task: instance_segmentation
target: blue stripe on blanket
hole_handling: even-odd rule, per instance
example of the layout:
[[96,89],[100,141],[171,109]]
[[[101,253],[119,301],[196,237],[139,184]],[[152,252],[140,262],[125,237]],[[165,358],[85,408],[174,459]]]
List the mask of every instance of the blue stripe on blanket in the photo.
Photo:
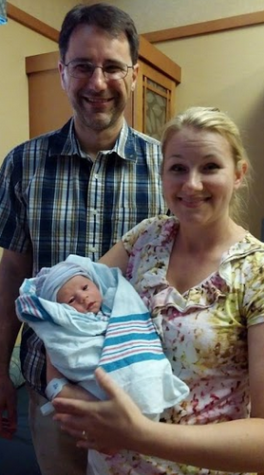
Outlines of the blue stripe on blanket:
[[115,340],[111,343],[107,342],[104,348],[100,361],[102,361],[102,358],[109,357],[113,358],[116,357],[120,357],[120,354],[123,353],[123,356],[130,352],[135,350],[143,352],[152,350],[156,353],[162,353],[161,345],[159,341],[149,342],[151,341],[142,340],[142,338],[138,337],[138,341],[135,338],[133,342],[132,337],[130,341],[126,339],[125,343],[122,339]]
[[156,332],[152,321],[148,312],[146,313],[125,315],[111,318],[108,325],[102,353],[99,364],[108,372],[123,368],[135,363],[165,359],[160,340]]
[[102,363],[103,359],[103,357],[100,361],[99,367],[100,366],[106,370],[104,371],[110,372],[129,366],[135,363],[142,363],[143,361],[158,360],[165,360],[164,354],[160,353],[155,355],[152,349],[150,353],[147,352],[143,353],[136,353],[121,359],[115,360],[112,362],[106,363]]
[[133,340],[144,340],[148,342],[148,345],[151,341],[155,341],[153,342],[159,341],[157,334],[153,329],[153,333],[147,332],[145,335],[144,333],[140,331],[140,333],[137,331],[132,329],[131,331],[129,328],[129,336],[126,331],[124,334],[119,333],[117,336],[108,336],[108,334],[106,334],[105,342],[104,343],[104,348],[111,345],[119,344],[119,345],[125,342],[129,342],[131,347],[131,344],[133,344]]
[[40,300],[37,296],[33,295],[25,295],[16,300],[16,310],[19,316],[23,318],[25,322],[31,323],[40,323],[44,321],[50,321],[52,324],[57,325],[53,320],[52,316],[45,310],[41,304]]
[[132,324],[130,323],[134,320],[139,323],[142,321],[143,322],[145,327],[147,321],[150,322],[152,321],[150,317],[150,313],[147,311],[143,312],[145,313],[137,313],[118,316],[114,315],[113,318],[113,325],[117,323],[119,324],[124,323],[124,324],[127,323]]

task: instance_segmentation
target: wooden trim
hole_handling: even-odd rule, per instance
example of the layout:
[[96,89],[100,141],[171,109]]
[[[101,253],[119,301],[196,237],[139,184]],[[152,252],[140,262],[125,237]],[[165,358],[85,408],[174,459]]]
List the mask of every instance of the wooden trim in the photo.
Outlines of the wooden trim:
[[55,52],[44,53],[32,56],[29,56],[25,58],[26,62],[26,73],[29,74],[44,71],[54,70],[58,68],[58,62],[60,58],[59,53],[58,51],[53,51]]
[[7,16],[13,20],[23,25],[53,41],[58,42],[59,32],[45,23],[39,20],[20,9],[13,5],[9,2],[7,2]]
[[163,74],[165,73],[169,77],[178,83],[182,82],[181,81],[181,68],[167,56],[155,47],[145,38],[140,34],[140,39],[139,58],[144,60],[145,62],[155,66],[155,68],[160,70]]
[[183,26],[141,34],[141,35],[151,43],[161,42],[185,38],[202,35],[215,33],[223,31],[257,25],[264,23],[264,11],[260,11],[258,12],[250,13],[204,22]]

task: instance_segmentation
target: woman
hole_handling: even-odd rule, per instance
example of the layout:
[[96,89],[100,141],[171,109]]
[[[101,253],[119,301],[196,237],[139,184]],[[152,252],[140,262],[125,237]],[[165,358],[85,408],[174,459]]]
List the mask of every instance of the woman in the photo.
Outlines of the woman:
[[[190,387],[190,394],[186,400],[163,413],[160,423],[147,420],[123,391],[100,369],[95,370],[99,383],[109,395],[107,403],[58,400],[54,403],[57,413],[56,418],[66,430],[79,439],[78,445],[117,454],[108,456],[93,450],[89,451],[89,474],[152,474],[211,474],[213,470],[220,472],[251,472],[264,471],[264,370],[264,291],[264,245],[238,224],[235,217],[238,207],[238,191],[245,183],[248,164],[237,127],[225,114],[215,109],[198,107],[187,110],[167,125],[162,139],[163,155],[162,175],[164,196],[174,217],[161,216],[143,221],[124,236],[122,240],[104,256],[103,262],[111,266],[118,265],[148,305],[152,313],[162,317],[163,345],[174,372]],[[249,401],[252,410],[249,419]]]

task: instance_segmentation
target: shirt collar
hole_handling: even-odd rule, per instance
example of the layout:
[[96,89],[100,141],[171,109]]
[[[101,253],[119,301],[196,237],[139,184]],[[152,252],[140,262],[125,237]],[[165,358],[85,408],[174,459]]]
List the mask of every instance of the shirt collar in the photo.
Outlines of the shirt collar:
[[[49,156],[58,155],[77,155],[87,159],[87,155],[82,151],[74,129],[74,121],[72,117],[61,129],[51,134],[50,143],[50,149]],[[135,162],[137,158],[135,146],[135,140],[134,131],[124,120],[123,123],[122,128],[114,146],[111,150],[103,151],[101,152],[105,155],[115,153],[124,160]]]

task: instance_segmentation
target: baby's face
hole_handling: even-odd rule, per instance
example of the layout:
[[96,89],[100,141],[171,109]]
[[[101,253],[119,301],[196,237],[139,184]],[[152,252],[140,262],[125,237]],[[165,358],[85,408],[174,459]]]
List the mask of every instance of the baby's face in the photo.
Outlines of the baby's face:
[[78,312],[85,313],[89,312],[96,313],[99,311],[102,303],[102,297],[99,290],[95,284],[91,280],[86,277],[82,275],[78,275],[73,277],[63,285],[57,294],[57,303],[65,303],[75,308]]

